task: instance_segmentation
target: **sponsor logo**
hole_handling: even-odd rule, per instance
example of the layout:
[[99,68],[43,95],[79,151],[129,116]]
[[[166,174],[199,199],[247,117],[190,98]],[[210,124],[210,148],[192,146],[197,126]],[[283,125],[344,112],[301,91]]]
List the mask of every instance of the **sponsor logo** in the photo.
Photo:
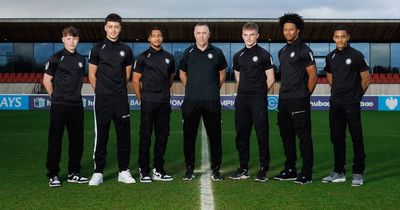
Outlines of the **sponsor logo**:
[[378,100],[379,102],[378,106],[378,110],[385,111],[400,111],[399,100],[400,102],[400,96],[379,96]]
[[345,62],[348,66],[349,65],[353,62],[352,61],[349,57],[348,60],[347,58]]
[[125,52],[124,51],[120,51],[120,56],[123,57],[125,56]]
[[294,57],[295,56],[295,52],[291,52],[290,55],[290,57]]
[[38,97],[40,98],[34,98],[33,101],[33,106],[36,108],[44,108],[46,105],[46,101],[48,101],[44,98]]
[[83,98],[82,99],[83,107],[86,108],[87,106],[87,99]]
[[28,108],[28,100],[27,96],[9,95],[0,95],[0,110],[27,110]]
[[390,97],[385,100],[386,106],[391,110],[393,110],[398,106],[398,102],[397,98]]
[[269,96],[268,99],[268,109],[271,110],[277,110],[278,106],[278,97],[276,96]]
[[81,69],[83,67],[83,63],[81,62],[78,63],[78,64]]
[[170,64],[170,60],[167,58],[166,57],[165,62],[166,64]]
[[258,57],[256,56],[255,55],[252,59],[253,62],[257,62],[258,61]]
[[211,53],[210,53],[206,56],[210,59],[214,58],[213,57],[213,54]]

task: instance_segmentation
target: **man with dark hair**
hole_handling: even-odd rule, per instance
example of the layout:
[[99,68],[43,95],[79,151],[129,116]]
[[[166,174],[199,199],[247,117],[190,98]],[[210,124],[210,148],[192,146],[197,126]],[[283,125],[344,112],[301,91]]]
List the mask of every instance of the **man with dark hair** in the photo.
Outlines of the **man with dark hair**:
[[[311,133],[310,97],[315,88],[317,79],[315,63],[313,53],[309,47],[299,39],[299,35],[304,27],[304,21],[298,14],[292,13],[288,13],[279,18],[280,24],[283,30],[283,34],[287,43],[279,52],[281,79],[281,85],[279,93],[278,112],[278,123],[286,157],[285,167],[274,179],[283,181],[292,180],[298,184],[307,184],[312,182],[313,152]],[[303,161],[301,172],[297,175],[296,164],[296,135],[300,141],[300,150]]]
[[48,170],[49,187],[61,187],[61,182],[58,174],[60,170],[59,163],[61,158],[62,144],[64,129],[66,127],[68,132],[69,146],[68,177],[67,182],[74,183],[87,183],[88,179],[80,175],[81,166],[80,162],[82,157],[84,144],[84,127],[83,123],[84,117],[81,91],[83,83],[83,79],[85,68],[85,59],[76,51],[76,47],[79,41],[79,30],[71,26],[66,28],[62,32],[62,41],[65,47],[56,53],[50,58],[45,67],[44,74],[43,83],[51,99],[50,124],[48,135],[48,144],[47,161],[46,166]]
[[170,104],[170,88],[172,84],[175,70],[175,61],[173,56],[162,48],[163,36],[162,30],[157,27],[153,27],[150,31],[148,39],[150,46],[147,50],[140,54],[134,65],[133,86],[137,98],[141,103],[140,135],[139,152],[138,162],[139,166],[140,182],[148,183],[152,181],[149,175],[150,171],[149,165],[150,159],[150,148],[152,132],[154,127],[155,132],[154,157],[152,175],[153,180],[166,181],[171,181],[174,179],[164,171],[164,156],[166,149],[168,139],[171,107]]
[[268,52],[257,44],[257,40],[259,36],[257,24],[250,22],[242,26],[242,37],[246,46],[236,53],[233,58],[233,68],[235,73],[235,77],[238,84],[237,96],[235,102],[235,116],[236,138],[236,147],[239,155],[240,167],[229,178],[235,180],[246,179],[250,178],[248,170],[248,165],[250,153],[250,140],[252,125],[254,125],[258,141],[260,169],[254,181],[264,182],[268,180],[267,173],[269,166],[270,159],[269,146],[269,129],[268,114],[267,93],[272,86],[275,80],[272,57]]
[[95,114],[95,118],[94,171],[93,175],[88,185],[100,185],[103,181],[103,173],[105,165],[110,124],[112,119],[115,126],[117,135],[118,164],[119,170],[118,181],[129,184],[136,183],[129,170],[130,154],[131,145],[130,140],[130,113],[127,92],[127,83],[131,74],[132,62],[133,61],[131,48],[118,39],[121,31],[121,17],[116,14],[111,14],[106,17],[105,22],[104,29],[106,33],[106,39],[94,45],[89,54],[89,80],[95,92],[95,104],[94,108]]
[[221,115],[220,90],[225,78],[225,71],[227,64],[223,51],[209,43],[210,31],[207,23],[197,23],[194,29],[195,44],[186,49],[180,62],[180,78],[185,88],[185,95],[182,107],[183,129],[184,135],[184,151],[186,167],[186,171],[183,180],[191,181],[194,177],[195,149],[195,142],[201,117],[203,118],[205,128],[210,141],[211,165],[212,174],[210,178],[214,181],[221,181],[222,177],[219,171],[222,157],[221,136]]
[[334,151],[334,168],[332,173],[321,181],[325,183],[334,183],[346,181],[345,171],[346,149],[346,128],[348,125],[353,144],[353,151],[354,155],[353,162],[353,173],[352,186],[360,186],[364,183],[363,174],[365,167],[365,156],[361,121],[360,106],[360,102],[369,85],[369,66],[361,52],[351,47],[348,43],[350,35],[346,27],[340,25],[334,28],[333,39],[336,45],[336,49],[329,53],[326,57],[326,64],[325,68],[328,82],[331,87],[330,108],[329,116],[330,132],[330,136]]

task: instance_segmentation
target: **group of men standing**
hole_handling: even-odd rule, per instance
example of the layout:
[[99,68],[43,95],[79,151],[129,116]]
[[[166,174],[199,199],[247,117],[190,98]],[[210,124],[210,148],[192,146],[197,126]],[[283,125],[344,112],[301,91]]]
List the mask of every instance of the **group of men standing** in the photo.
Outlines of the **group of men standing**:
[[[138,161],[140,178],[140,182],[146,183],[154,180],[169,181],[174,179],[164,171],[164,157],[169,134],[170,112],[170,91],[175,71],[175,61],[173,56],[162,48],[163,30],[157,27],[151,28],[148,35],[149,49],[141,53],[134,63],[131,49],[118,39],[121,28],[121,17],[116,14],[109,14],[105,20],[104,27],[106,39],[94,45],[89,55],[89,80],[95,92],[95,118],[94,171],[90,180],[82,176],[80,162],[83,150],[83,114],[81,90],[85,63],[83,57],[75,51],[79,38],[79,31],[73,27],[64,28],[63,35],[64,49],[52,56],[46,66],[43,82],[52,100],[48,143],[47,168],[50,187],[58,187],[62,185],[58,175],[63,132],[65,125],[68,131],[69,143],[68,182],[98,185],[103,182],[103,174],[105,166],[110,125],[112,120],[116,128],[118,165],[119,170],[118,181],[129,184],[136,183],[129,170],[130,154],[130,114],[127,93],[127,83],[131,78],[133,68],[132,85],[137,98],[141,103],[139,156]],[[278,110],[278,124],[286,159],[283,169],[274,179],[283,181],[292,180],[299,184],[312,183],[313,151],[311,128],[310,97],[316,85],[317,76],[315,62],[311,49],[298,38],[304,26],[304,22],[298,14],[289,13],[279,18],[287,44],[279,51],[281,79]],[[184,51],[179,67],[179,76],[185,88],[184,101],[182,105],[183,139],[186,170],[182,180],[189,181],[194,178],[196,136],[202,118],[210,144],[212,181],[221,181],[220,167],[222,158],[220,89],[225,79],[227,63],[222,50],[209,43],[210,29],[206,23],[197,23],[194,28],[195,44]],[[272,56],[257,44],[259,33],[257,24],[250,22],[242,26],[242,36],[245,46],[233,56],[233,68],[238,86],[235,109],[236,146],[239,158],[239,167],[229,178],[235,180],[250,178],[249,167],[251,129],[254,126],[258,141],[260,168],[254,181],[263,182],[267,180],[270,161],[267,94],[275,80]],[[360,101],[369,84],[368,66],[362,54],[346,44],[350,37],[348,30],[342,26],[334,28],[333,37],[337,48],[326,57],[326,65],[327,79],[332,88],[330,112],[329,118],[335,163],[333,172],[321,182],[345,182],[345,133],[347,124],[353,141],[354,155],[353,175],[352,186],[359,186],[363,184],[364,161],[365,157],[360,116]],[[303,163],[300,173],[296,169],[296,135],[300,141],[300,150]],[[153,168],[150,167],[150,148],[153,128],[155,135]]]

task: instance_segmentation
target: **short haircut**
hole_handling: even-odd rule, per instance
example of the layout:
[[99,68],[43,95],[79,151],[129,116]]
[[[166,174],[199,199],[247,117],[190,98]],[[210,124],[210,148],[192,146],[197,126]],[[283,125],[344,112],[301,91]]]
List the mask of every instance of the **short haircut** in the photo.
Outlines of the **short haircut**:
[[253,22],[248,22],[242,26],[242,30],[253,30],[257,31],[257,34],[259,29],[259,28],[257,24]]
[[72,26],[67,26],[69,27],[64,28],[62,32],[62,36],[65,37],[69,35],[75,37],[79,37],[79,30],[76,28]]
[[346,26],[342,25],[339,25],[335,26],[336,27],[332,30],[332,34],[334,34],[336,31],[341,30],[347,31],[345,32],[349,35],[350,34],[348,28]]
[[287,13],[285,14],[279,18],[279,22],[282,29],[285,23],[292,23],[296,25],[296,28],[300,30],[301,32],[304,28],[304,21],[301,16],[295,13]]
[[148,36],[149,38],[152,34],[152,31],[157,30],[159,30],[160,31],[162,36],[164,36],[164,31],[161,27],[157,26],[152,26],[148,32]]
[[200,22],[196,24],[195,27],[200,26],[205,26],[209,29],[210,29],[207,23],[203,22]]
[[115,13],[112,13],[108,15],[105,19],[104,25],[105,24],[106,26],[107,22],[111,21],[109,22],[116,22],[121,23],[122,21],[121,15],[120,17],[119,15]]

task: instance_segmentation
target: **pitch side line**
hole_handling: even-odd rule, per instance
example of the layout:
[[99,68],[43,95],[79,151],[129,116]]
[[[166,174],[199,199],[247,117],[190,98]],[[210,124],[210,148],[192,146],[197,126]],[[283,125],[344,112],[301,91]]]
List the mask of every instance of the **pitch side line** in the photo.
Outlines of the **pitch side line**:
[[202,161],[201,168],[202,174],[200,180],[200,204],[201,202],[200,209],[203,210],[214,210],[214,200],[210,176],[211,175],[209,158],[208,141],[207,136],[204,125],[202,122],[202,130],[201,134],[202,138],[201,137],[202,143]]

